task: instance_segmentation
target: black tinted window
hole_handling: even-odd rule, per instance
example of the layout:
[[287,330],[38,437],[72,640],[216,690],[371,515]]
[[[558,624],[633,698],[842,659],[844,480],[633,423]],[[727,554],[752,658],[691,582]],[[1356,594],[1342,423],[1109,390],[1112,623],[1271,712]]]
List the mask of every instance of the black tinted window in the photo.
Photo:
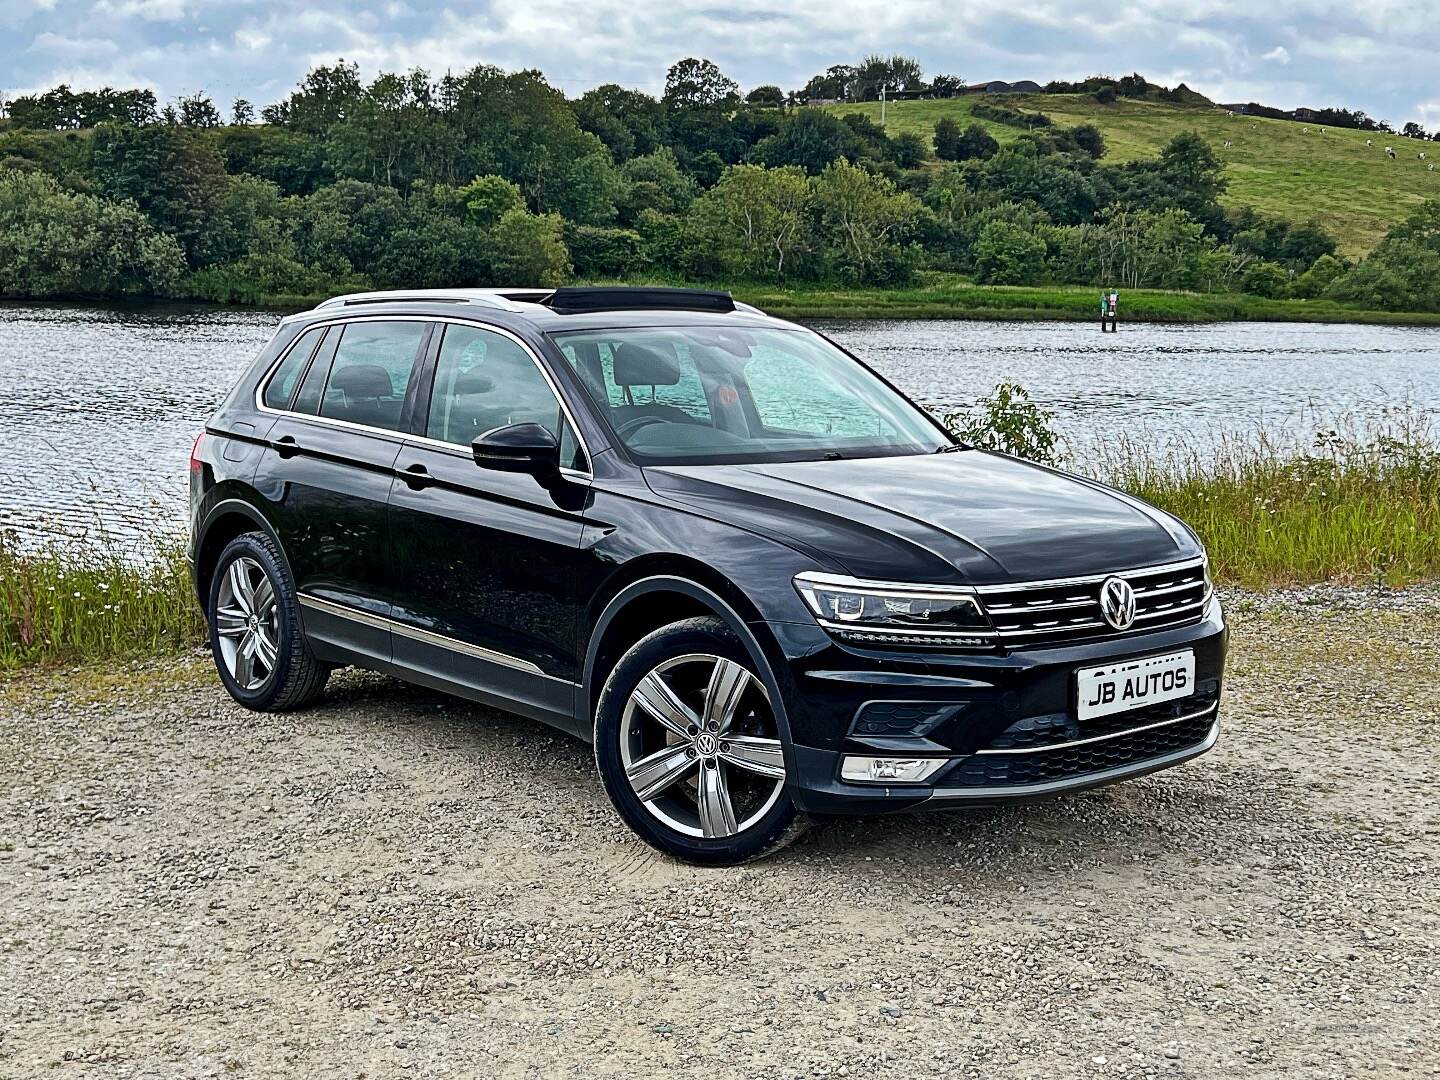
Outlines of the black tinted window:
[[263,402],[268,407],[281,410],[288,408],[297,381],[311,355],[325,334],[327,327],[315,327],[305,332],[290,350],[272,375],[263,395]]
[[426,430],[428,438],[467,446],[477,435],[498,427],[527,422],[539,423],[559,438],[562,434],[560,404],[533,360],[521,346],[509,338],[479,327],[446,325],[437,364]]
[[364,425],[398,430],[407,388],[426,329],[426,323],[413,321],[393,322],[367,322],[346,323],[336,349],[319,407],[319,415]]

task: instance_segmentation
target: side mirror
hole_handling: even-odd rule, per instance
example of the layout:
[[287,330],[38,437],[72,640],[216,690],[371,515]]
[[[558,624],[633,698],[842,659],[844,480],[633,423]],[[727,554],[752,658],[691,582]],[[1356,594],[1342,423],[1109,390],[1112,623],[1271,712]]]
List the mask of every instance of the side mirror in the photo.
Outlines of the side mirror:
[[472,454],[479,467],[514,473],[527,473],[543,479],[559,474],[559,445],[555,436],[544,426],[534,423],[521,423],[499,427],[483,433],[472,442]]

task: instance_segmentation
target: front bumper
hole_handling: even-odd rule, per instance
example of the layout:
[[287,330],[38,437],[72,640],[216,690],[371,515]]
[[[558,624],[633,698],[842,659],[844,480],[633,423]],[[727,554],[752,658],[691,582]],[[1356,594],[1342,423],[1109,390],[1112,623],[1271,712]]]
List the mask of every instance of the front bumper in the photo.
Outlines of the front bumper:
[[[1220,694],[1228,635],[1219,601],[1213,598],[1198,622],[1168,630],[1007,654],[926,655],[853,649],[793,623],[776,629],[789,662],[786,699],[792,750],[792,796],[801,810],[824,814],[886,813],[911,809],[985,805],[1041,798],[1116,782],[1177,765],[1208,751],[1218,739]],[[1078,668],[1180,651],[1194,649],[1195,687],[1190,697],[1081,724],[1075,714],[1075,673]],[[841,779],[841,763],[847,755],[943,759],[945,763],[921,784],[858,782]]]

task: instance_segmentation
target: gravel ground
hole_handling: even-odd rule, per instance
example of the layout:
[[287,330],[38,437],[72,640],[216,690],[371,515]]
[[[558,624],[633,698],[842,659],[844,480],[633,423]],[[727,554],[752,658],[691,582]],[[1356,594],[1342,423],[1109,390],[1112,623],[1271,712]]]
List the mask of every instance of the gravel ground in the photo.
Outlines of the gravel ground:
[[666,861],[631,837],[612,813],[581,744],[519,720],[365,675],[338,677],[321,708],[292,717],[254,717],[228,702],[202,659],[11,676],[0,692],[0,1077],[626,1076],[791,1077],[1328,1077],[1440,1075],[1440,660],[1440,607],[1420,595],[1367,607],[1324,592],[1285,603],[1238,600],[1224,734],[1215,752],[1184,767],[1128,784],[1022,808],[826,824],[774,859],[737,870],[704,871]]

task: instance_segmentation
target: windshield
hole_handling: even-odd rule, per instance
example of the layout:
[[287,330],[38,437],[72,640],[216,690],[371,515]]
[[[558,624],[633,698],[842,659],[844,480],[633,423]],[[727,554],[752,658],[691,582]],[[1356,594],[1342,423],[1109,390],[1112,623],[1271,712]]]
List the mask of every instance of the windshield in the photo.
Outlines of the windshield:
[[641,464],[693,464],[800,460],[929,453],[949,443],[934,423],[869,370],[815,334],[801,330],[736,327],[625,328],[557,333],[551,336],[582,379],[619,440]]

